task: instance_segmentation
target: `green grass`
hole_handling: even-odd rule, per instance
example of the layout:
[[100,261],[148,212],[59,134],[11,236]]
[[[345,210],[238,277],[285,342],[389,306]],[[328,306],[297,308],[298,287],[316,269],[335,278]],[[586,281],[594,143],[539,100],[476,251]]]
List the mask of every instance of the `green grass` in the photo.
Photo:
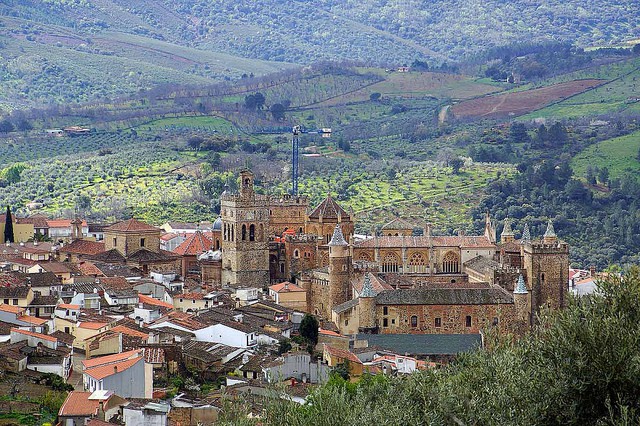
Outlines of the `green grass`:
[[640,131],[624,136],[603,141],[591,146],[573,158],[571,164],[576,176],[583,177],[588,167],[589,166],[602,168],[607,167],[612,178],[618,177],[626,173],[630,173],[640,175],[640,163],[637,158],[640,147]]
[[139,125],[136,129],[143,130],[149,130],[154,131],[174,128],[185,129],[200,129],[213,130],[224,133],[230,133],[234,127],[232,123],[222,118],[214,116],[182,116],[180,117],[164,118],[151,121],[151,122]]

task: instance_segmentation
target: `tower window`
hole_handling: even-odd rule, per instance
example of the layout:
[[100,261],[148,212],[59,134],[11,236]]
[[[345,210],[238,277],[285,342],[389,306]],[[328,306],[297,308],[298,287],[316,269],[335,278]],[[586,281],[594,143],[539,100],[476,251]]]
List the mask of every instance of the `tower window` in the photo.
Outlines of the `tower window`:
[[440,317],[436,317],[434,320],[434,325],[437,329],[438,328],[442,326],[442,319]]
[[251,224],[249,228],[249,240],[251,241],[255,241],[255,225],[253,224]]
[[385,306],[383,308],[383,315],[388,315],[388,308],[389,307]]
[[466,316],[465,322],[465,326],[467,327],[471,327],[472,325],[472,317],[468,315],[469,316]]
[[492,324],[494,325],[492,326],[497,326],[499,321],[498,317],[494,317],[493,320]]
[[140,247],[145,247],[145,238],[141,238],[140,241]]
[[117,238],[115,237],[113,237],[113,245],[114,247],[117,246]]
[[299,251],[296,249],[294,252],[294,256],[295,258],[299,258]]
[[387,318],[383,318],[383,327],[388,327],[388,320]]
[[411,316],[410,323],[411,321],[411,327],[417,327],[418,325],[418,320],[417,316]]
[[246,225],[243,224],[241,230],[241,238],[243,241],[246,240]]

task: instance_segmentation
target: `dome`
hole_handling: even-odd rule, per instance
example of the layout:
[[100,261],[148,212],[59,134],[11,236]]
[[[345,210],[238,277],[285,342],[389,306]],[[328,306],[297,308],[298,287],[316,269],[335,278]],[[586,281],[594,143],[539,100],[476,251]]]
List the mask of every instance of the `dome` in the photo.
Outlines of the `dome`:
[[218,217],[214,222],[212,228],[212,230],[216,231],[217,230],[221,230],[222,228],[222,221],[221,217]]

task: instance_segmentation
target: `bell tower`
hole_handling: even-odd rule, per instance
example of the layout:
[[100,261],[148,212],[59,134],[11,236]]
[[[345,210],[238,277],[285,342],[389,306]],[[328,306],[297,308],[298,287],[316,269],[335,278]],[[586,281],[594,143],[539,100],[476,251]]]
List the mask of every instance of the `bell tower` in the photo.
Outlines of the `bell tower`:
[[350,284],[350,279],[352,271],[352,259],[348,243],[345,241],[340,224],[336,224],[334,230],[332,238],[328,244],[329,248],[329,265],[328,269],[329,281],[329,303],[327,307],[326,318],[331,318],[331,311],[333,307],[343,303],[351,299]]

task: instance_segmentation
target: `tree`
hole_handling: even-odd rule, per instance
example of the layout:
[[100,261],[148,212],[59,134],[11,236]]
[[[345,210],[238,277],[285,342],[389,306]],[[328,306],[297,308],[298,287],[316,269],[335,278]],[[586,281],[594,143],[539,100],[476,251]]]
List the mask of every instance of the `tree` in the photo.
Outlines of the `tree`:
[[599,169],[598,176],[598,180],[599,180],[601,184],[606,185],[609,181],[609,169],[606,167],[602,167],[604,168]]
[[12,132],[15,130],[14,125],[7,119],[3,119],[5,120],[0,121],[0,133],[7,133]]
[[283,104],[279,103],[275,103],[270,107],[270,111],[272,115],[274,120],[279,121],[281,121],[285,119],[285,113],[286,109]]
[[12,217],[10,206],[7,205],[6,214],[4,234],[4,241],[7,242],[11,242],[11,243],[15,242]]
[[516,122],[511,124],[510,129],[510,140],[514,143],[524,143],[529,142],[530,139],[525,125],[521,123]]
[[451,166],[453,170],[453,174],[457,174],[459,173],[461,168],[464,164],[464,160],[459,157],[456,157],[450,161],[450,166]]
[[319,331],[319,323],[317,319],[313,315],[306,313],[301,322],[299,330],[300,334],[305,340],[309,346],[313,348],[317,344]]
[[381,93],[377,92],[374,92],[370,94],[370,100],[375,102],[380,100],[381,96],[382,96]]
[[187,141],[187,145],[192,149],[198,151],[204,141],[204,139],[200,136],[191,136]]
[[285,338],[280,340],[278,346],[278,352],[277,350],[278,355],[281,355],[288,352],[292,349],[292,346],[290,340]]

